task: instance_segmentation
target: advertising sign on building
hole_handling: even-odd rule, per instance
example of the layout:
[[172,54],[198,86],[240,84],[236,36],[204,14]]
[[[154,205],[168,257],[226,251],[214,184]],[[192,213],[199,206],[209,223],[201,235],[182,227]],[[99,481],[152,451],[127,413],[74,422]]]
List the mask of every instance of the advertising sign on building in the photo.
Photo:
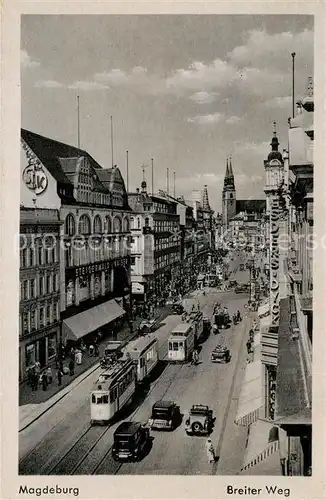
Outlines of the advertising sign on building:
[[278,198],[274,198],[271,203],[270,222],[270,291],[271,309],[272,325],[278,326],[280,313],[279,306],[279,236],[279,202]]

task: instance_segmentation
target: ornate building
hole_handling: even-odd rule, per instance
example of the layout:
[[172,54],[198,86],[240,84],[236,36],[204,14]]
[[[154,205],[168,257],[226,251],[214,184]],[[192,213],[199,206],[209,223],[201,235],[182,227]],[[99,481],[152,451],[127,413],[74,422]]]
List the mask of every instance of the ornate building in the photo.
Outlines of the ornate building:
[[224,185],[222,193],[222,211],[223,225],[226,230],[229,226],[229,222],[236,214],[236,192],[232,167],[232,161],[230,157],[230,166],[227,158],[226,165],[226,170],[224,180]]
[[[37,207],[56,208],[59,212],[62,223],[60,231],[60,298],[62,327],[60,340],[64,342],[70,340],[75,341],[82,337],[100,330],[104,333],[112,327],[111,323],[130,310],[130,210],[123,179],[117,167],[104,169],[85,151],[33,133],[26,130],[21,130],[22,144],[26,156],[22,160],[22,170],[26,173],[26,162],[34,168],[41,169],[46,179],[46,188],[37,197]],[[27,177],[23,175],[22,205],[24,205],[25,192],[29,190],[26,181]]]

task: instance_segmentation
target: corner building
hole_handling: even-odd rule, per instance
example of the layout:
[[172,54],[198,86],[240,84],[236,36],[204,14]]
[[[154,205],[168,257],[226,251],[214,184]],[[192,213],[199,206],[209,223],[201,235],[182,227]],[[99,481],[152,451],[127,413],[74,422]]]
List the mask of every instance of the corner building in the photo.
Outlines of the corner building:
[[123,179],[117,167],[104,169],[85,151],[22,129],[22,141],[30,156],[41,165],[49,180],[47,191],[51,185],[51,195],[55,197],[61,220],[59,257],[60,265],[60,309],[62,322],[59,343],[75,342],[89,335],[100,333],[104,334],[112,332],[119,321],[129,314],[131,305],[130,300],[130,210]]

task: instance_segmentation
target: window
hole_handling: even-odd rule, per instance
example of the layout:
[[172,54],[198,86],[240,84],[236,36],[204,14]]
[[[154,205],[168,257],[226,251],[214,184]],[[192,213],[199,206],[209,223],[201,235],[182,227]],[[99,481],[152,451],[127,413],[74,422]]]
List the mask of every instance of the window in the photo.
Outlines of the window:
[[115,216],[113,223],[114,232],[116,233],[120,233],[122,228],[121,221],[121,219],[117,216]]
[[43,251],[42,246],[39,246],[38,249],[38,264],[41,265],[43,264]]
[[47,324],[51,323],[51,306],[49,303],[46,307],[46,314]]
[[60,275],[56,274],[54,276],[54,291],[59,291],[59,276]]
[[48,358],[54,358],[56,354],[56,334],[55,334],[48,336]]
[[25,280],[23,282],[23,296],[22,298],[23,300],[28,299],[28,282],[29,281]]
[[27,311],[26,311],[22,313],[22,332],[24,333],[28,333],[29,331],[29,315]]
[[129,232],[129,219],[126,217],[125,216],[123,223],[123,232]]
[[36,295],[36,284],[35,279],[31,279],[30,284],[30,294],[31,298],[34,298]]
[[43,326],[44,328],[44,308],[42,307],[40,307],[39,316],[39,321],[41,329]]
[[106,216],[105,218],[104,229],[106,233],[111,233],[112,231],[112,225],[111,218],[110,216]]
[[137,229],[140,229],[140,217],[137,217]]
[[27,249],[25,248],[21,250],[21,267],[26,267],[27,265]]
[[34,248],[30,248],[30,266],[36,265],[35,264],[35,252]]
[[46,277],[46,293],[48,293],[48,294],[52,292],[51,287],[51,277],[52,276],[48,275]]
[[134,224],[135,220],[134,222],[134,217],[131,217],[130,220],[130,227],[131,229],[135,229]]
[[39,279],[39,295],[44,295],[44,278],[42,275]]
[[87,235],[91,233],[91,223],[89,218],[88,215],[85,214],[80,217],[79,222],[78,229],[79,233],[83,235]]
[[148,227],[149,225],[149,219],[147,216],[145,219],[145,227]]
[[102,223],[101,219],[99,215],[96,215],[94,219],[94,233],[96,233],[97,234],[102,232]]
[[69,236],[73,236],[75,234],[76,230],[76,225],[74,217],[72,214],[68,214],[65,221],[65,234]]
[[31,330],[35,330],[36,328],[36,310],[32,310],[30,313],[30,318]]

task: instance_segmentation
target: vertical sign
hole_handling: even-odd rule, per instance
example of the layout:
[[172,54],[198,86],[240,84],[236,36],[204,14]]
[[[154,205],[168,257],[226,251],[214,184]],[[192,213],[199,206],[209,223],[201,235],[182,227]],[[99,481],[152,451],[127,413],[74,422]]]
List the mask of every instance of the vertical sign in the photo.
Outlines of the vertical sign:
[[278,198],[274,198],[271,203],[270,220],[270,304],[272,325],[278,326],[280,313],[279,306],[279,235],[279,213],[280,211]]

